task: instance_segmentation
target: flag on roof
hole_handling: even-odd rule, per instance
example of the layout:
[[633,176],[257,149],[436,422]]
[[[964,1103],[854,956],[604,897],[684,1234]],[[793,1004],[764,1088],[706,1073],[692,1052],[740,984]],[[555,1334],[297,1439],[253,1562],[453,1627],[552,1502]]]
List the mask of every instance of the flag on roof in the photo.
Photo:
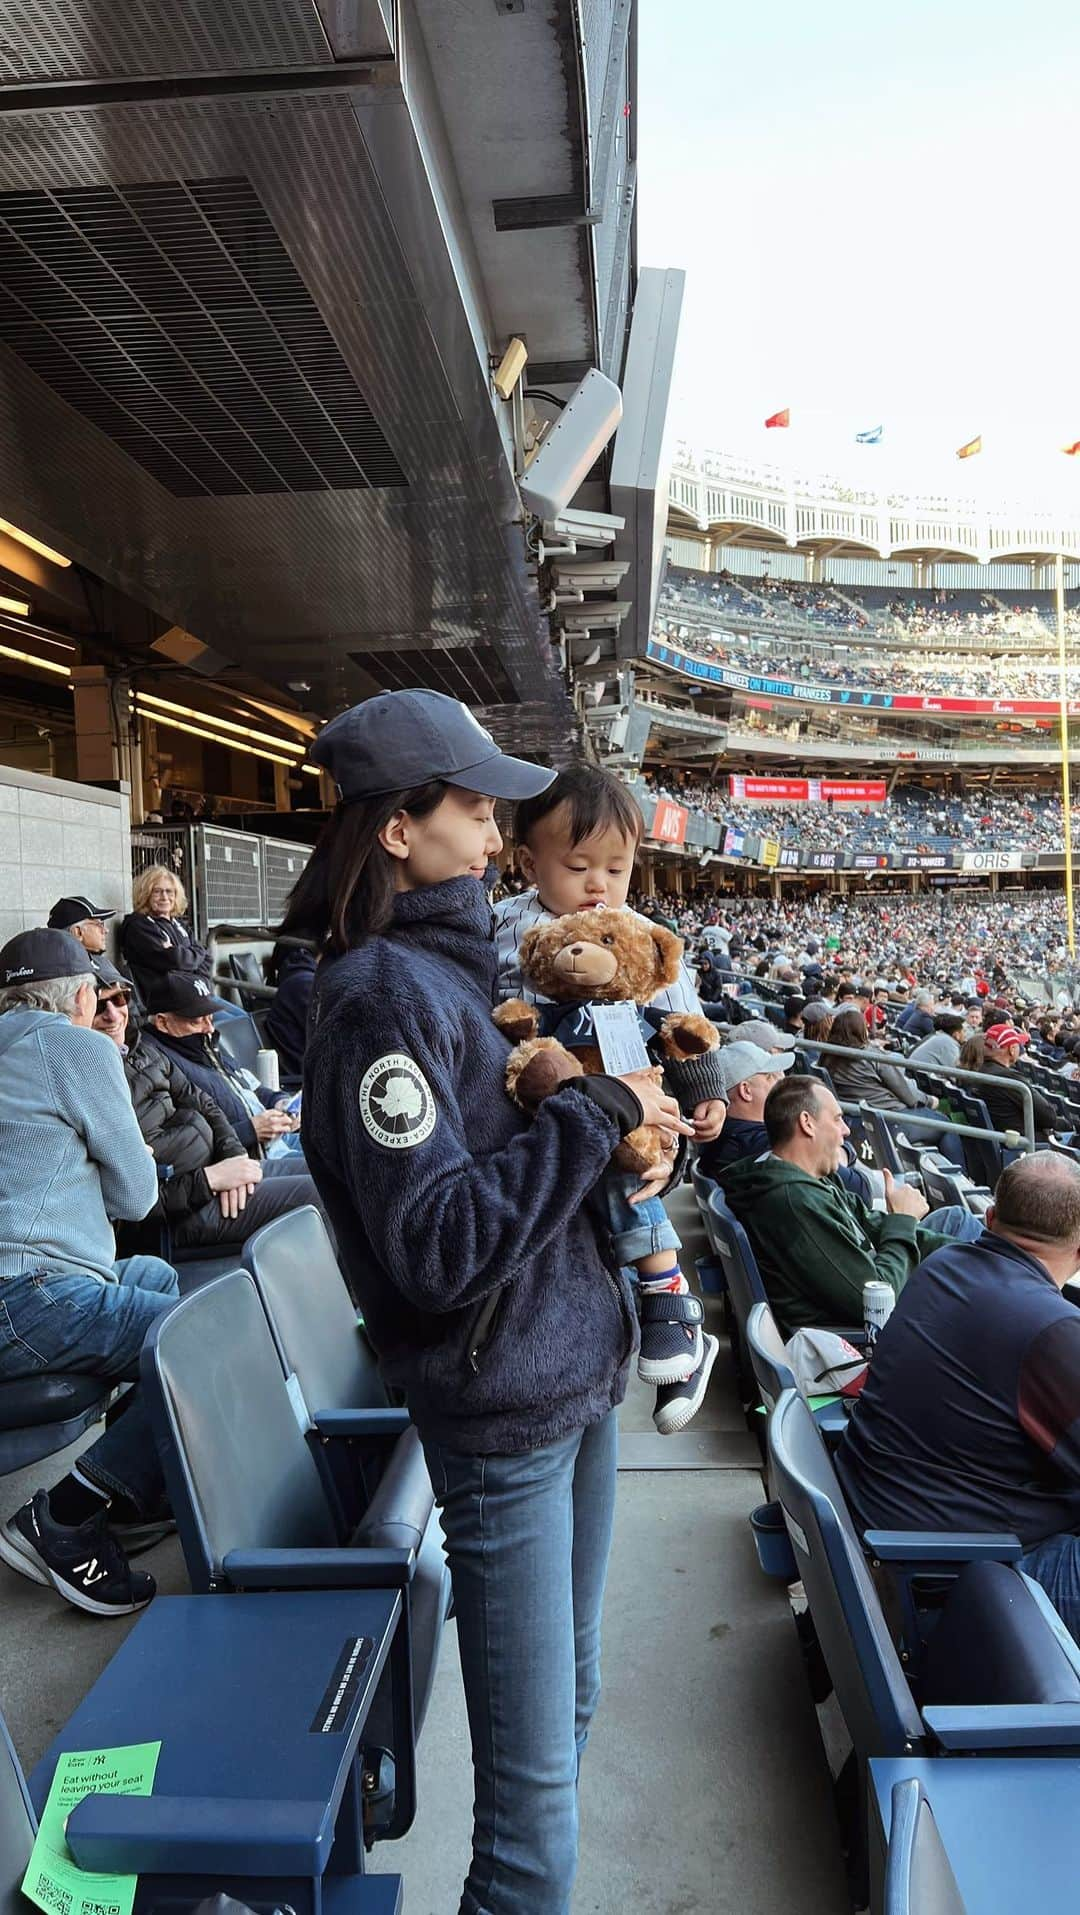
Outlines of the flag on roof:
[[1080,455],[1080,440],[1061,447],[1063,453],[1069,457]]
[[982,439],[980,434],[957,450],[956,457],[963,459],[979,454],[982,449]]
[[790,409],[783,409],[768,417],[765,422],[765,428],[786,428],[790,426]]
[[883,436],[883,426],[879,425],[874,428],[858,432],[855,436],[857,443],[874,445],[881,443]]

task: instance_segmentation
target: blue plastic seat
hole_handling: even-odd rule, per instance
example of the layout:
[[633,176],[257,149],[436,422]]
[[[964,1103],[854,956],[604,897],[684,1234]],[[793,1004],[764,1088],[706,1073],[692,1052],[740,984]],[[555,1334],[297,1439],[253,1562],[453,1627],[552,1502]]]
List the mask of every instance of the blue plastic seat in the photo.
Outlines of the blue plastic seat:
[[895,1784],[892,1792],[891,1819],[881,1915],[968,1915],[921,1782],[915,1777]]
[[6,1475],[56,1453],[75,1442],[104,1415],[116,1383],[100,1377],[71,1373],[48,1372],[0,1383],[0,1476]]
[[[440,1526],[424,1454],[406,1410],[391,1408],[372,1352],[346,1289],[323,1218],[315,1208],[307,1205],[268,1224],[245,1245],[245,1262],[256,1286],[286,1376],[292,1378],[311,1414],[309,1442],[334,1496],[344,1526],[360,1529],[368,1542],[391,1540],[390,1473],[395,1510],[406,1510],[421,1533],[410,1590],[416,1720],[422,1723],[434,1676],[442,1629],[450,1608],[451,1591]],[[373,1501],[384,1511],[376,1526],[368,1514]],[[331,1431],[339,1440],[327,1443]]]
[[[0,1722],[0,1847],[5,1915],[17,1915],[17,1892],[35,1827],[61,1754],[156,1741],[161,1745],[150,1795],[87,1794],[66,1816],[65,1835],[73,1860],[85,1871],[139,1875],[139,1907],[186,1910],[218,1891],[257,1909],[290,1908],[297,1915],[398,1915],[402,1894],[400,1876],[366,1874],[367,1792],[364,1785],[369,1708],[384,1678],[392,1671],[405,1724],[408,1716],[408,1654],[401,1593],[388,1590],[252,1597],[241,1603],[210,1602],[198,1597],[159,1597],[136,1624],[29,1778],[30,1805],[17,1763]],[[403,1834],[414,1806],[414,1774],[403,1760],[400,1778]]]
[[[430,1688],[445,1611],[426,1599],[414,1614],[411,1588],[423,1557],[422,1586],[427,1589],[433,1497],[429,1481],[413,1467],[415,1434],[394,1449],[357,1526],[348,1525],[308,1441],[310,1429],[328,1441],[356,1434],[361,1419],[385,1424],[388,1435],[401,1436],[402,1411],[333,1411],[315,1422],[294,1376],[287,1378],[255,1285],[248,1273],[238,1270],[190,1294],[152,1326],[141,1356],[142,1384],[191,1583],[195,1592],[396,1588],[402,1590],[413,1665],[419,1678],[418,1719]],[[377,1715],[389,1748],[391,1731],[388,1703]]]
[[870,1915],[1013,1915],[1030,1907],[1044,1915],[1071,1915],[1076,1905],[1075,1762],[1031,1754],[972,1762],[918,1758],[882,1758],[870,1762]]
[[741,1344],[745,1337],[745,1328],[750,1310],[755,1302],[767,1301],[766,1291],[751,1247],[745,1231],[728,1206],[721,1187],[715,1186],[708,1199],[708,1214],[711,1238],[717,1255],[723,1264],[734,1315],[735,1327]]
[[[874,1755],[1031,1746],[1080,1748],[1080,1653],[1039,1586],[1009,1564],[1022,1553],[1016,1537],[916,1532],[871,1532],[860,1542],[844,1502],[833,1466],[808,1408],[795,1391],[784,1391],[769,1424],[769,1454],[776,1486],[817,1637],[859,1764]],[[951,1573],[956,1579],[923,1652],[917,1701],[888,1628],[863,1545],[879,1565],[898,1565],[927,1574]]]

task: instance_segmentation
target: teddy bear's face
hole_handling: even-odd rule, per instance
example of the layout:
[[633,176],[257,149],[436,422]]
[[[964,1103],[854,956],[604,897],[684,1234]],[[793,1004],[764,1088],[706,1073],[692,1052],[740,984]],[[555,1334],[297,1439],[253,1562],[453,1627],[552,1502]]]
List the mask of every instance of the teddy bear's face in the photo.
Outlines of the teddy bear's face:
[[530,930],[522,940],[519,955],[527,978],[542,995],[557,1002],[650,1002],[659,990],[676,981],[683,948],[681,941],[666,929],[639,921],[632,913],[620,910],[593,909],[568,915]]

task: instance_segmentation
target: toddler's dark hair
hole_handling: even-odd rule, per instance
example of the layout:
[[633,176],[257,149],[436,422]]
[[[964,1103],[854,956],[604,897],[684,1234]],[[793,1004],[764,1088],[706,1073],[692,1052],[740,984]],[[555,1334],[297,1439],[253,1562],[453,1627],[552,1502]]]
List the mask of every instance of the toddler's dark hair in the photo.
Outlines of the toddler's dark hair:
[[613,826],[638,845],[644,835],[644,823],[640,809],[622,781],[613,773],[582,764],[562,771],[544,792],[517,805],[514,817],[514,833],[518,842],[528,843],[535,826],[563,803],[569,807],[571,844],[575,845]]

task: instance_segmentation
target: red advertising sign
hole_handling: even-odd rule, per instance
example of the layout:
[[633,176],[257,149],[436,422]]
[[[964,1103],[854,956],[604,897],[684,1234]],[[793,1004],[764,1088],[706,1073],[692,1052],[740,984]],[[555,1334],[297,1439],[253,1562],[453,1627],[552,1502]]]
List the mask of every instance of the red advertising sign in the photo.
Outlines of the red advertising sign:
[[820,794],[822,798],[847,803],[884,803],[886,798],[886,784],[884,780],[877,780],[849,782],[823,779],[820,783]]
[[[1059,710],[1059,705],[1046,700],[969,698],[945,696],[936,698],[899,694],[891,697],[891,709],[898,710],[948,714],[969,714],[1015,716],[1051,715]],[[1080,704],[1069,700],[1068,711],[1073,716],[1080,710]]]
[[732,774],[729,781],[731,799],[738,801],[775,801],[792,802],[832,800],[844,803],[883,803],[886,798],[886,784],[884,780],[853,781],[751,777]]
[[684,844],[688,815],[687,809],[661,797],[658,801],[649,834],[654,841],[674,845]]
[[775,779],[730,775],[730,796],[737,801],[750,800],[756,801],[767,800],[796,801],[805,800],[809,797],[809,781],[805,779]]

